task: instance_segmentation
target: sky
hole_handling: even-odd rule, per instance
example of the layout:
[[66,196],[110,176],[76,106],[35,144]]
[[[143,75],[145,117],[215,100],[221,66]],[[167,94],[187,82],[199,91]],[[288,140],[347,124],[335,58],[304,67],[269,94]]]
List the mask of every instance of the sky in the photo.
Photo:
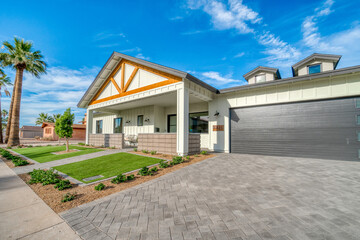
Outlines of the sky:
[[[13,42],[14,35],[32,42],[35,50],[40,50],[44,56],[48,66],[46,75],[42,75],[39,79],[25,73],[24,78],[20,125],[35,125],[35,120],[40,112],[52,114],[63,113],[66,108],[71,107],[78,123],[86,111],[75,106],[112,53],[116,51],[187,72],[219,89],[246,84],[243,75],[259,65],[279,68],[282,78],[291,77],[291,65],[315,52],[343,55],[337,68],[360,65],[360,1],[350,0],[304,0],[294,1],[274,0],[270,1],[262,0],[214,0],[118,1],[71,0],[54,1],[19,1],[3,1],[0,6],[0,44],[4,41]],[[2,108],[9,109],[10,98],[2,97]],[[7,67],[6,72],[14,81],[14,72]]]

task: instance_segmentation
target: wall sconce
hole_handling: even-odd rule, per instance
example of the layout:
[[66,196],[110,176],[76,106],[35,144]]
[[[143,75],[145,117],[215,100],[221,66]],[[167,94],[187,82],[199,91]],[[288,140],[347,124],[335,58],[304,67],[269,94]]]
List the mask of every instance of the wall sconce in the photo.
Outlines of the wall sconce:
[[147,117],[144,121],[148,123],[149,121],[150,123],[150,119],[148,118]]
[[128,123],[127,124],[131,122],[132,121],[128,120],[124,123]]
[[219,112],[217,110],[214,115],[216,117],[218,117],[219,116]]

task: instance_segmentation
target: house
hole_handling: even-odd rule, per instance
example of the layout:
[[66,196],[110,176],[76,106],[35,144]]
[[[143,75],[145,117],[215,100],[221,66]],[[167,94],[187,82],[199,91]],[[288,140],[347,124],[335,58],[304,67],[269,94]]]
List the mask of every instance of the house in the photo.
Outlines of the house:
[[282,79],[278,69],[269,67],[258,67],[243,76],[250,84],[224,89],[216,89],[188,73],[122,54],[114,51],[78,104],[78,107],[87,109],[87,121],[86,142],[95,145],[113,146],[123,148],[125,140],[135,136],[138,142],[138,149],[155,150],[160,152],[183,155],[198,152],[203,148],[219,152],[284,156],[293,156],[332,159],[359,160],[360,153],[360,66],[336,69],[341,56],[328,54],[313,54],[292,66],[293,77]]
[[[52,123],[44,122],[41,127],[43,130],[43,139],[49,140],[53,140],[55,141],[59,139],[55,132],[55,123]],[[84,141],[85,140],[86,132],[86,125],[82,124],[74,124],[72,125],[73,129],[73,135],[71,139],[74,140],[80,140]]]
[[20,129],[20,138],[29,138],[42,137],[43,135],[43,131],[41,127],[39,126],[22,126]]

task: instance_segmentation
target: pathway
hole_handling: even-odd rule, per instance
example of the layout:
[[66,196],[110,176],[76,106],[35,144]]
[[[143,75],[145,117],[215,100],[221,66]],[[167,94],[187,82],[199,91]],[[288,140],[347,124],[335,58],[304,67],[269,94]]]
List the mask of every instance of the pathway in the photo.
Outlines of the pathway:
[[46,203],[41,200],[5,163],[0,159],[0,233],[1,239],[65,239],[70,240],[81,239],[68,225],[63,219],[49,208]]

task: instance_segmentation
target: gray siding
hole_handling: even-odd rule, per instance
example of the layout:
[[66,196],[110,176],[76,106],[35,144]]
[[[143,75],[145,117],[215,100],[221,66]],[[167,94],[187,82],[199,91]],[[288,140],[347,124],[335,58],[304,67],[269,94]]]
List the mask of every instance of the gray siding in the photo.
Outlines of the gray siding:
[[360,128],[357,124],[356,119],[357,114],[360,114],[360,109],[356,108],[356,98],[344,98],[338,99],[272,105],[233,109],[230,110],[231,118],[231,152],[237,153],[284,156],[319,158],[345,160],[359,160],[358,155],[358,149],[360,149],[360,143],[357,138],[357,132]]

